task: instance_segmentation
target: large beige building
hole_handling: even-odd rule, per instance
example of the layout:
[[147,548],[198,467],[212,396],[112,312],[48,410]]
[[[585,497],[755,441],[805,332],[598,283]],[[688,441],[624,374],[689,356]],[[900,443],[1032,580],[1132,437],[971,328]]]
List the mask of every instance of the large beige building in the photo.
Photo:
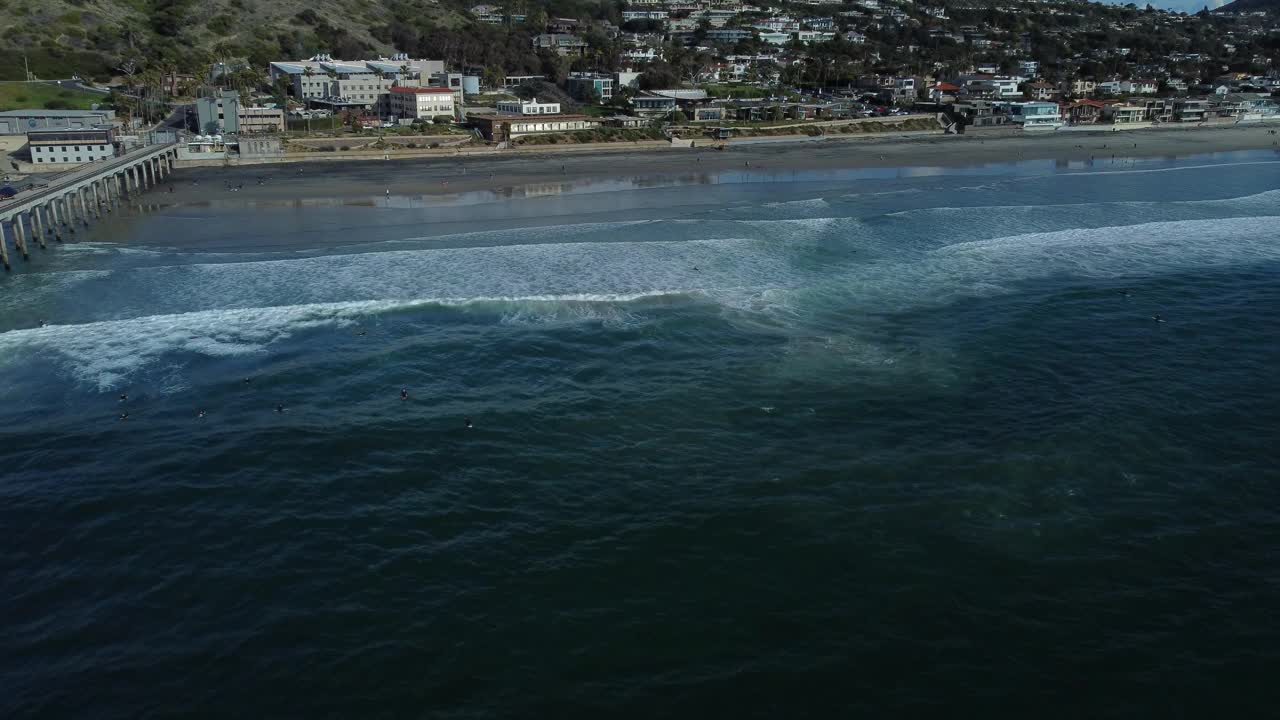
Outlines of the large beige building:
[[416,120],[443,117],[453,118],[455,114],[455,92],[448,88],[397,87],[390,88],[388,102],[388,113],[398,118]]

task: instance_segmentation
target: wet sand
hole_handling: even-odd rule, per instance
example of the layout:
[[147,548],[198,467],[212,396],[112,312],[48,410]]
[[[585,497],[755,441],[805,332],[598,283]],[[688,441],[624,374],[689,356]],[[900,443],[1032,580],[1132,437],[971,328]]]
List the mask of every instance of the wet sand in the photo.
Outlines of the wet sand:
[[[1280,135],[1271,135],[1274,125],[1058,133],[1037,135],[1000,130],[974,131],[962,136],[889,136],[874,139],[805,141],[760,140],[736,143],[721,151],[710,148],[593,152],[550,151],[538,154],[453,156],[385,161],[345,161],[180,169],[171,176],[171,195],[163,184],[151,193],[165,193],[166,205],[231,198],[268,202],[311,198],[443,195],[482,191],[501,193],[541,184],[593,182],[621,178],[658,185],[697,181],[699,177],[729,172],[776,176],[782,173],[893,167],[962,167],[1035,160],[1104,165],[1144,158],[1173,158],[1224,152],[1274,149],[1280,158]],[[238,194],[227,190],[239,186]]]

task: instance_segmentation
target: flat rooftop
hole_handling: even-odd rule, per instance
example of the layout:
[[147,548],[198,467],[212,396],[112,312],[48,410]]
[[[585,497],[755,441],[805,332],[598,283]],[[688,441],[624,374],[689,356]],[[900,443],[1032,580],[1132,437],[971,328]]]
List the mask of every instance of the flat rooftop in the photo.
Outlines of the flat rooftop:
[[21,109],[0,112],[0,116],[11,117],[96,117],[105,114],[113,114],[113,110],[63,110],[41,109]]

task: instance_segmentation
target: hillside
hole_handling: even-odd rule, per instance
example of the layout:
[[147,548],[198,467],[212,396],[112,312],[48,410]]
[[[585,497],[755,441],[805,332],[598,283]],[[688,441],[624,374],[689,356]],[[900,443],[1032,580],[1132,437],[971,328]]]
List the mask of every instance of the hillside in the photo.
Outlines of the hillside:
[[[60,79],[74,74],[102,80],[121,75],[121,68],[200,75],[213,63],[224,60],[245,60],[256,70],[264,70],[270,61],[325,52],[340,58],[355,58],[401,51],[420,57],[444,58],[453,62],[489,63],[511,61],[518,67],[533,62],[528,58],[511,58],[529,49],[527,37],[515,43],[497,28],[473,22],[467,10],[479,0],[175,0],[0,0],[0,80],[25,80],[24,60],[39,79]],[[620,3],[615,0],[533,0],[523,5],[532,16],[610,17],[620,22]],[[466,33],[451,32],[468,24]]]
[[0,0],[0,79],[24,79],[24,55],[32,73],[43,79],[65,78],[73,73],[101,79],[119,74],[119,67],[131,59],[140,70],[169,66],[181,72],[194,72],[221,58],[245,58],[257,68],[282,57],[297,57],[328,50],[339,56],[356,56],[373,52],[394,52],[389,35],[376,31],[406,17],[441,27],[457,23],[461,17],[435,0],[405,0],[385,3],[368,0],[206,0],[198,3],[191,0]]
[[1217,9],[1221,11],[1238,12],[1266,11],[1280,14],[1280,0],[1235,0]]

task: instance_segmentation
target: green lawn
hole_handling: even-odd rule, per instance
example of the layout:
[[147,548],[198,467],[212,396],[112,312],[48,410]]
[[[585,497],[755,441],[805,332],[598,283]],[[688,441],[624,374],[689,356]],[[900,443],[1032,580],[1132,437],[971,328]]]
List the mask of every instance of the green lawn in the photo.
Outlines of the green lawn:
[[108,96],[95,94],[39,83],[2,82],[0,86],[0,111],[20,109],[59,109],[90,110],[93,104],[106,102]]

